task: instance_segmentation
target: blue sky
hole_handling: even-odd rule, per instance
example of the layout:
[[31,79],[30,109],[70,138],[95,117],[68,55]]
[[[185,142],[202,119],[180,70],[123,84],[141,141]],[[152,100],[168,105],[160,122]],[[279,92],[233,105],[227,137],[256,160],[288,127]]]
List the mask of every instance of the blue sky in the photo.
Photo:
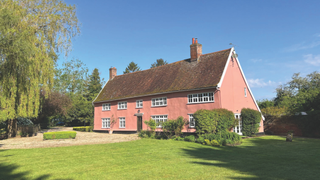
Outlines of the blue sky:
[[[314,71],[320,71],[320,0],[311,1],[275,0],[260,1],[254,0],[231,0],[227,1],[181,0],[124,1],[120,0],[115,1],[99,0],[65,0],[66,4],[76,4],[78,18],[81,23],[81,34],[73,40],[73,50],[69,55],[67,59],[78,58],[85,63],[91,73],[94,68],[98,68],[103,78],[108,79],[110,66],[116,67],[118,74],[122,74],[127,65],[132,61],[138,64],[142,70],[147,69],[158,59],[162,58],[170,63],[189,58],[191,40],[194,36],[202,45],[204,54],[230,48],[229,42],[234,44],[242,68],[256,99],[273,98],[275,94],[275,88],[291,79],[292,75],[299,72],[304,76]],[[58,62],[61,65],[67,58],[61,57]]]

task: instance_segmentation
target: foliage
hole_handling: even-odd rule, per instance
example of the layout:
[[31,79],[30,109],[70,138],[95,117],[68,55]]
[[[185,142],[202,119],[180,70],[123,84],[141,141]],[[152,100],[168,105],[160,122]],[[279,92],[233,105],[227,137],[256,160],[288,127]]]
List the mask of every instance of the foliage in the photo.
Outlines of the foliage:
[[283,115],[286,115],[287,111],[288,113],[288,109],[287,107],[283,107],[271,106],[273,107],[268,107],[261,109],[261,113],[265,116],[274,116],[279,117]]
[[202,134],[209,133],[213,133],[216,131],[216,127],[218,123],[217,120],[216,115],[213,111],[209,110],[201,109],[197,111],[196,111],[193,116],[195,120],[195,125],[197,133]]
[[2,0],[0,3],[0,87],[1,94],[0,99],[0,121],[22,117],[28,117],[32,118],[37,117],[40,105],[40,89],[47,91],[52,87],[54,74],[54,65],[57,59],[59,52],[69,52],[71,45],[71,38],[75,36],[80,32],[79,27],[78,20],[75,14],[75,8],[57,0],[22,0],[18,1],[12,0]]
[[188,121],[181,116],[180,116],[176,119],[168,120],[162,123],[162,129],[165,136],[170,139],[173,135],[178,136],[180,136],[183,128],[184,126],[187,122]]
[[259,124],[261,120],[261,113],[258,111],[251,109],[247,108],[243,108],[241,111],[242,127],[242,132],[244,136],[251,136],[258,132]]
[[209,143],[213,146],[221,146],[217,140],[213,140]]
[[73,138],[73,140],[76,136],[76,132],[74,131],[60,131],[56,132],[47,132],[43,133],[43,138],[44,140],[55,139],[68,139]]
[[202,137],[204,139],[208,139],[210,141],[215,140],[219,142],[219,144],[223,145],[230,144],[240,144],[242,140],[240,135],[237,134],[237,133],[225,131],[221,131],[221,132],[214,134],[205,134],[199,137],[199,138]]
[[156,123],[154,119],[150,118],[149,121],[144,121],[144,122],[148,127],[148,129],[149,127],[151,131],[154,132],[156,128]]
[[157,59],[155,63],[151,64],[151,67],[149,68],[153,68],[168,64],[169,63],[161,58],[159,59]]
[[231,111],[224,109],[220,109],[206,110],[203,109],[199,110],[194,113],[194,117],[196,126],[196,129],[199,134],[202,134],[209,133],[209,134],[222,131],[228,131],[232,128],[236,126],[238,123],[236,119],[235,120],[234,115]]
[[123,74],[131,73],[134,72],[141,71],[140,67],[135,63],[132,61],[132,63],[131,61],[127,67],[126,68],[124,72],[123,70]]
[[258,100],[257,103],[260,109],[271,107],[274,107],[275,105],[274,101],[273,100],[263,99],[262,100]]
[[144,138],[155,138],[155,133],[151,131],[145,130],[141,130],[138,134],[139,137]]
[[184,140],[187,141],[191,142],[195,142],[195,136],[193,135],[188,135],[190,136],[185,136]]
[[205,143],[204,139],[205,140],[204,138],[200,136],[200,138],[199,136],[196,140],[196,142],[201,144]]
[[290,114],[294,114],[298,112],[303,112],[316,110],[320,110],[320,73],[314,72],[309,74],[305,77],[301,77],[299,73],[295,73],[292,77],[292,80],[276,89],[277,94],[275,100],[275,105],[281,107],[287,107]]
[[83,126],[79,127],[73,127],[73,130],[77,131],[88,132],[92,132],[92,127],[90,126]]
[[101,80],[100,78],[99,71],[97,68],[95,68],[92,73],[89,77],[89,79],[87,87],[87,91],[86,95],[85,95],[88,101],[93,101],[94,99],[98,94],[102,88],[102,86],[104,83],[104,79]]
[[17,125],[24,126],[33,125],[34,124],[30,119],[26,118],[18,117],[17,120]]

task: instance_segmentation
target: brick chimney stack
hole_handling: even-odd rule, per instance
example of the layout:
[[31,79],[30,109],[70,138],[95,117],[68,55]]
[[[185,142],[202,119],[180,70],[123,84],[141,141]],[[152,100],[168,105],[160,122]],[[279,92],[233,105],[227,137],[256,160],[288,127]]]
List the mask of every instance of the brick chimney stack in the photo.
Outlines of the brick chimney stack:
[[109,80],[112,80],[117,74],[117,70],[114,66],[113,68],[110,68],[109,71]]
[[196,61],[197,61],[202,54],[202,45],[198,43],[198,42],[197,38],[192,38],[192,44],[190,46],[190,52],[191,58],[191,62]]

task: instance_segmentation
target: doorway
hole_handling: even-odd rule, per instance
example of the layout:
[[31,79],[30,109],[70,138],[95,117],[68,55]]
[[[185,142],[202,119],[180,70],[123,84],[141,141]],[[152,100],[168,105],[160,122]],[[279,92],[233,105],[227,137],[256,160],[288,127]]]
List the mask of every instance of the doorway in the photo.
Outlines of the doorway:
[[137,130],[139,133],[142,129],[142,116],[137,116]]

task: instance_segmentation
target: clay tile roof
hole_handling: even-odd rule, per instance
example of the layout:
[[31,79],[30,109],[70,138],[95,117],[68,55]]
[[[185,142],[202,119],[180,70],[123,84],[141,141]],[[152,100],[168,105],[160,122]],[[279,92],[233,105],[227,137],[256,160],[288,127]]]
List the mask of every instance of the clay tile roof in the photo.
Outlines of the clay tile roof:
[[158,93],[163,93],[186,90],[214,87],[219,83],[231,49],[228,49],[212,53],[201,55],[198,62],[190,62],[190,59],[179,61],[173,63],[150,69],[127,74],[116,76],[111,80],[110,79],[93,103],[105,101],[109,101],[134,97],[150,95]]

